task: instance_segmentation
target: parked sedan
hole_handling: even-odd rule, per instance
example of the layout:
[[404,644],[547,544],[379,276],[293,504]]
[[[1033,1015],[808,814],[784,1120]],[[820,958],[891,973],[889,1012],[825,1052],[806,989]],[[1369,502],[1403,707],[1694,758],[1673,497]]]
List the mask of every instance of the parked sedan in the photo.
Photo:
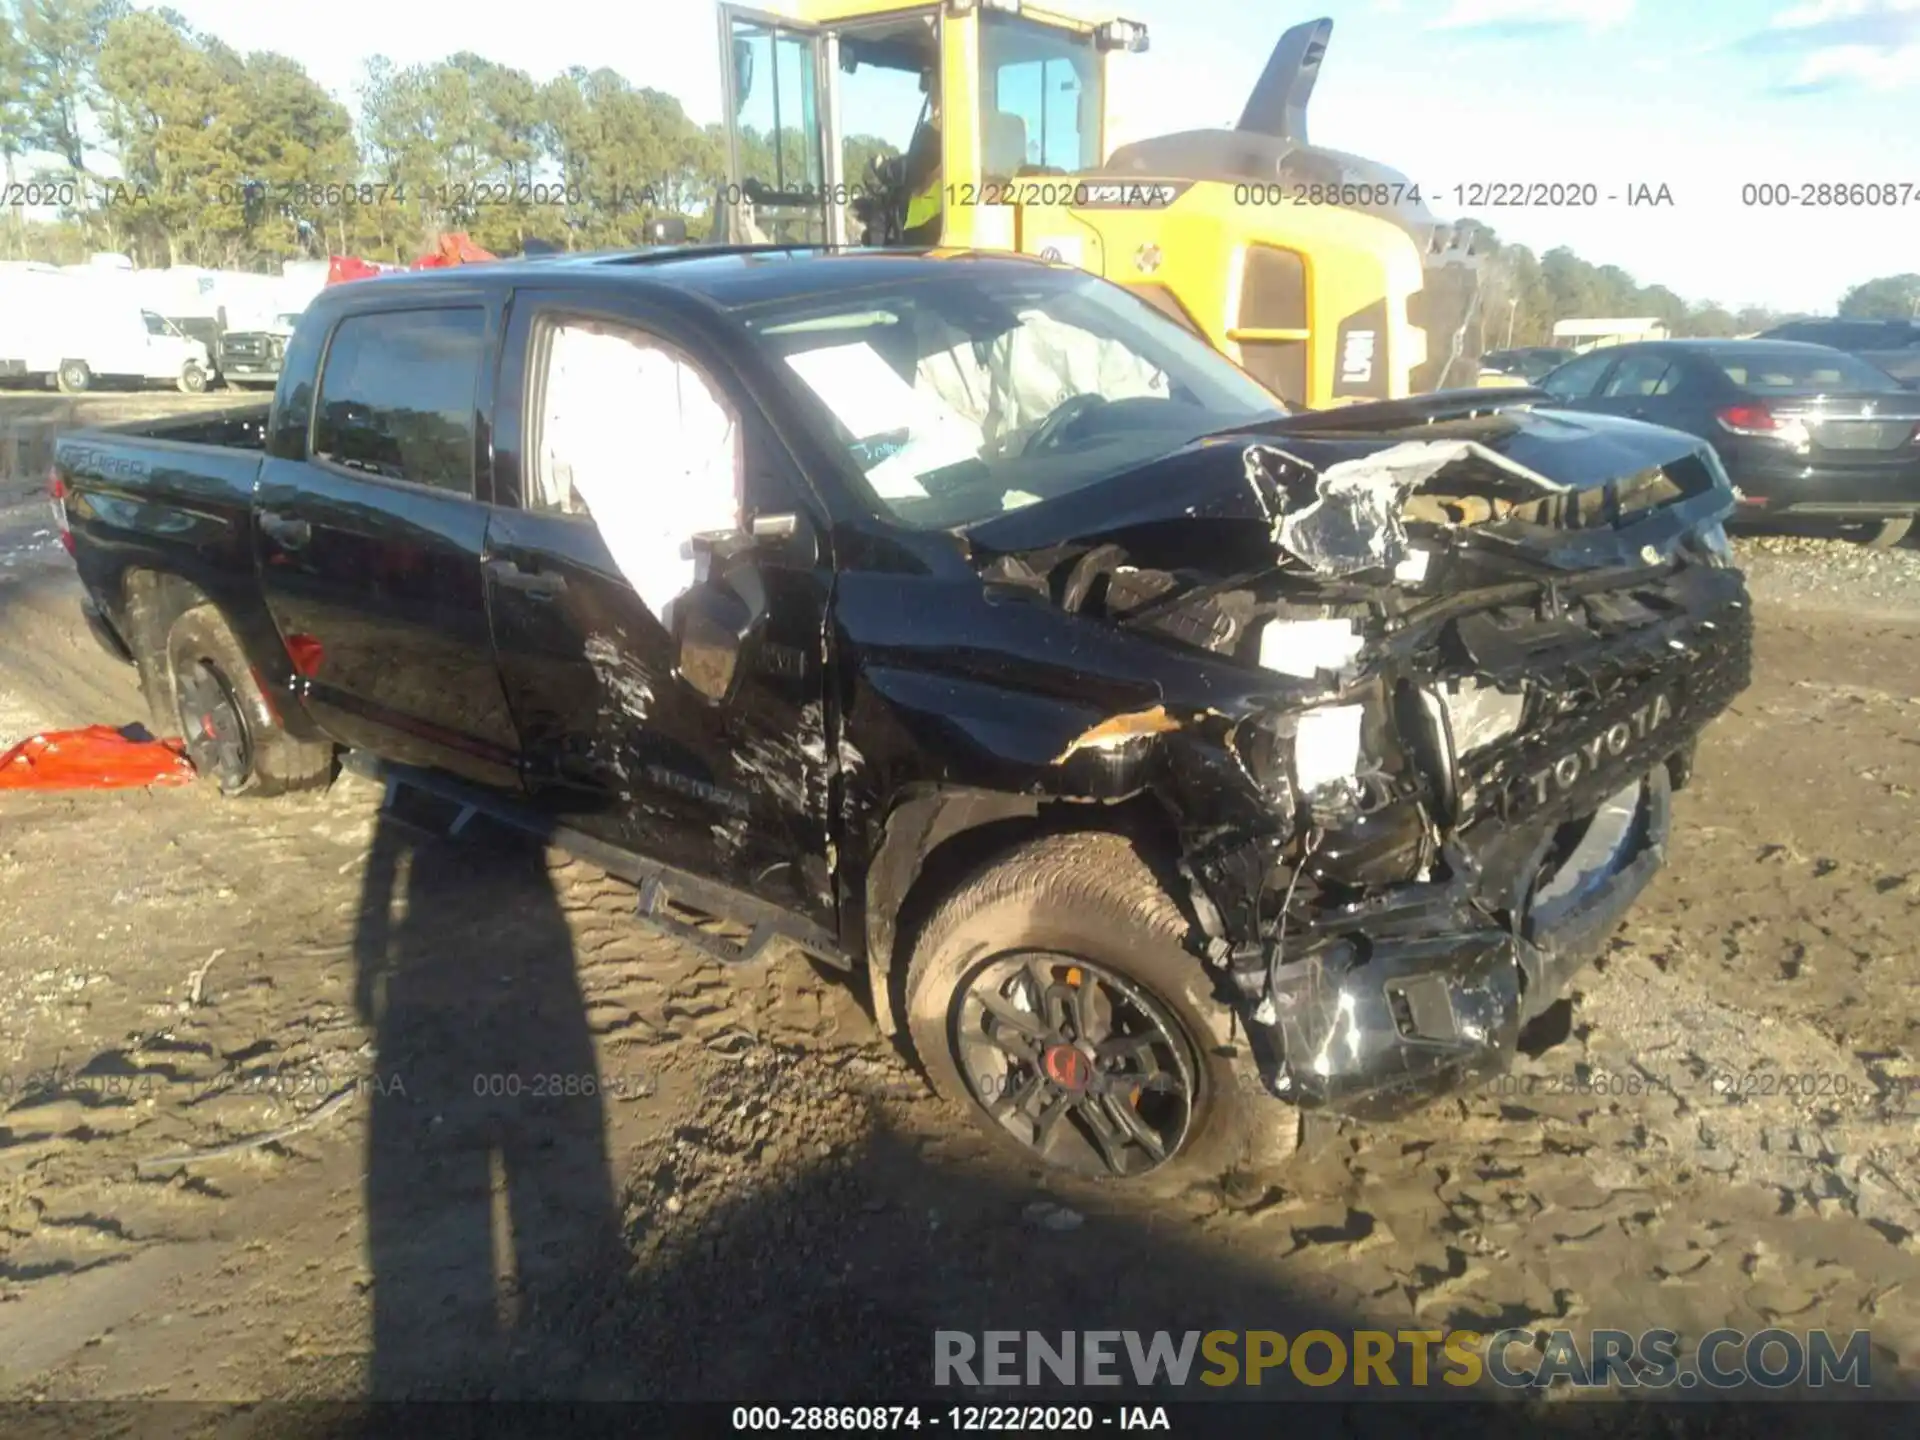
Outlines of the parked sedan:
[[1573,359],[1538,382],[1564,408],[1628,416],[1703,436],[1714,446],[1740,495],[1735,520],[1750,523],[1774,517],[1871,525],[1870,544],[1889,547],[1904,537],[1920,507],[1920,395],[1871,364],[1829,347],[1782,341],[1680,340],[1621,345]]
[[1920,388],[1920,322],[1909,320],[1811,319],[1787,322],[1755,338],[1820,344],[1844,351],[1891,374],[1910,388]]

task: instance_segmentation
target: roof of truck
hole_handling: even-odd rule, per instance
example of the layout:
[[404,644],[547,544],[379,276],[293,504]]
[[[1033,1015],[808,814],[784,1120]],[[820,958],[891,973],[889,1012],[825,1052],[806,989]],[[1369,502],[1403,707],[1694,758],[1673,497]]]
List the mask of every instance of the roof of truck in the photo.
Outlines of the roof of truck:
[[695,293],[727,309],[814,292],[858,289],[899,280],[904,272],[934,273],[936,267],[965,263],[1030,278],[1034,271],[1059,268],[1037,258],[1006,253],[948,249],[841,249],[777,246],[685,246],[610,252],[546,255],[379,276],[336,287],[362,294],[360,287],[458,288],[497,282],[513,286],[583,282]]

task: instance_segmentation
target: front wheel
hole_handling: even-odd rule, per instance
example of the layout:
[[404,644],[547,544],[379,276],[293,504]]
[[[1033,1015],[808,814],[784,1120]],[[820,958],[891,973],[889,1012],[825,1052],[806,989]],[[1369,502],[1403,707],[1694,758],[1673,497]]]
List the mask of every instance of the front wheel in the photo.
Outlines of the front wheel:
[[298,740],[286,731],[252,673],[243,649],[224,616],[211,604],[194,607],[178,617],[169,631],[166,658],[175,708],[189,757],[200,776],[226,795],[272,796],[324,786],[331,779],[334,757],[331,745]]
[[198,394],[205,392],[209,383],[207,373],[198,363],[188,362],[183,368],[177,380],[178,389],[183,393]]
[[1215,1036],[1212,1021],[1220,1012],[1206,964],[1185,945],[1189,922],[1126,837],[1094,833],[1039,838],[977,874],[942,904],[918,937],[906,982],[906,1011],[912,1044],[936,1091],[965,1106],[987,1134],[1049,1168],[1089,1178],[1172,1186],[1208,1181],[1248,1161],[1255,1133],[1271,1132],[1259,1160],[1278,1158],[1298,1135],[1298,1113],[1258,1092],[1248,1058]]
[[56,386],[60,393],[69,394],[85,393],[92,387],[93,376],[89,366],[84,361],[71,359],[62,362],[55,374]]

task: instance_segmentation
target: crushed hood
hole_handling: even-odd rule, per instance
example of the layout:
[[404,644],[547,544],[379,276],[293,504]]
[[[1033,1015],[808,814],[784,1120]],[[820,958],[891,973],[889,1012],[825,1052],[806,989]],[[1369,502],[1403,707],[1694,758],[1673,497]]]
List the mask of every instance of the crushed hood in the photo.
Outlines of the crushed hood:
[[1709,447],[1692,435],[1635,421],[1541,409],[1527,396],[1495,400],[1478,391],[1286,417],[1250,431],[1206,437],[1177,453],[1059,497],[1024,506],[969,528],[965,537],[981,559],[1083,544],[1118,543],[1135,564],[1192,568],[1194,556],[1206,556],[1227,573],[1241,573],[1262,560],[1333,580],[1375,574],[1417,582],[1414,531],[1475,535],[1495,551],[1523,557],[1531,568],[1579,569],[1640,562],[1667,553],[1690,531],[1717,524],[1733,507],[1731,489]]

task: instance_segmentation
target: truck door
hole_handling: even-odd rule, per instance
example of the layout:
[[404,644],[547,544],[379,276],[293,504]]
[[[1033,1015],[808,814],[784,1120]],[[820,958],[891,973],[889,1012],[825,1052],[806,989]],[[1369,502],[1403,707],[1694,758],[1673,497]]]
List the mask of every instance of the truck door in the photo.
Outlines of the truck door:
[[[823,523],[791,458],[720,356],[676,325],[598,293],[556,291],[519,291],[512,305],[495,409],[496,505],[487,534],[485,572],[499,663],[521,739],[527,786],[537,802],[560,822],[704,879],[718,881],[835,929],[828,855],[824,635],[832,572]],[[689,650],[668,625],[711,635],[716,620],[734,624],[740,662],[726,685],[685,662]],[[711,557],[711,576],[700,582],[689,554],[697,532],[732,532]]]
[[[345,315],[327,336],[301,334],[287,363],[292,373],[319,376],[284,393],[284,407],[303,417],[276,435],[254,498],[255,551],[266,600],[304,688],[307,707],[334,738],[400,761],[435,766],[493,785],[518,789],[517,737],[494,662],[480,567],[488,513],[476,493],[477,456],[484,453],[491,392],[483,383],[500,305],[476,293],[465,302],[440,299],[408,311],[370,309]],[[299,351],[326,347],[322,358]]]
[[834,42],[814,27],[737,6],[721,5],[719,10],[729,178],[718,208],[727,215],[726,237],[735,243],[846,244],[845,207],[826,203],[843,188],[842,159],[832,108]]

